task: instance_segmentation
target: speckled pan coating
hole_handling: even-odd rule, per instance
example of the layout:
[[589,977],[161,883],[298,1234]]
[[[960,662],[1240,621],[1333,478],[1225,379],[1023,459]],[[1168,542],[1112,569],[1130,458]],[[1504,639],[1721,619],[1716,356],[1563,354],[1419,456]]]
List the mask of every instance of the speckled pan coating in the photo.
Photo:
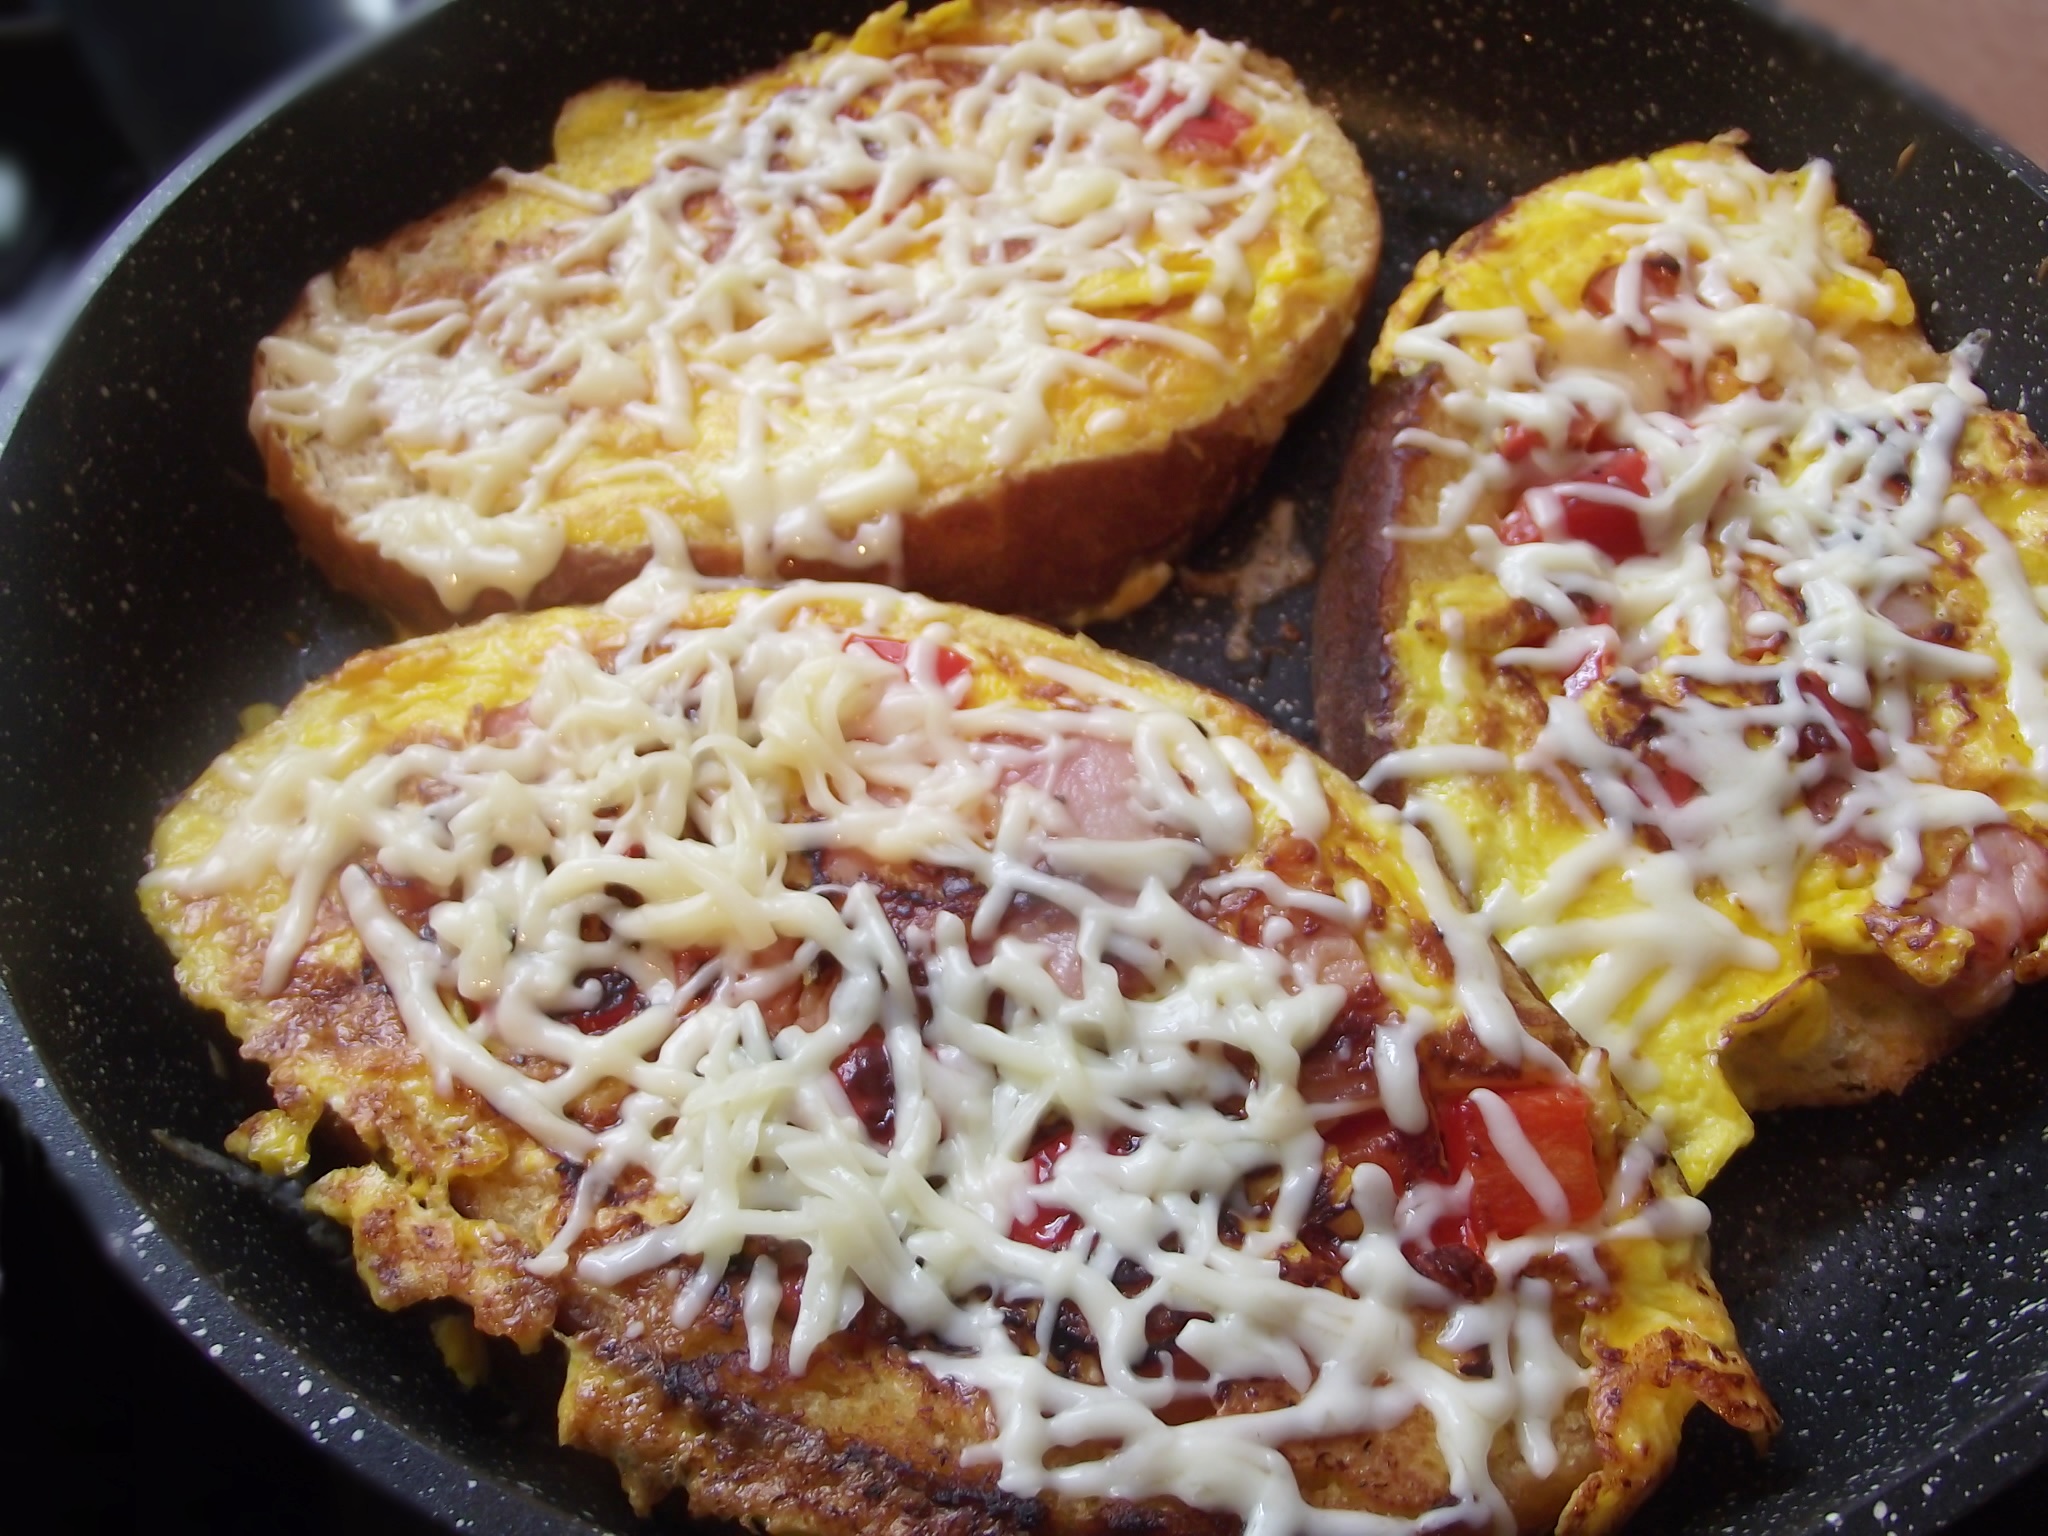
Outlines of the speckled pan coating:
[[[242,424],[249,353],[313,271],[452,196],[501,162],[540,163],[556,103],[610,74],[666,85],[707,83],[771,61],[864,8],[783,0],[691,8],[654,0],[468,0],[424,15],[368,57],[331,68],[208,146],[130,219],[86,279],[97,283],[38,381],[17,377],[0,408],[0,715],[0,1081],[132,1276],[216,1360],[276,1410],[423,1510],[512,1536],[632,1526],[608,1468],[497,1424],[497,1402],[464,1398],[428,1346],[424,1319],[382,1317],[286,1198],[174,1148],[212,1148],[252,1101],[220,1054],[226,1037],[185,1008],[131,898],[152,815],[232,737],[239,706],[286,696],[383,632],[304,567],[269,503]],[[1714,1190],[1718,1275],[1787,1421],[1776,1457],[1759,1467],[1737,1446],[1703,1434],[1635,1530],[1650,1533],[1930,1531],[2042,1456],[2048,1409],[2048,1031],[2033,1016],[2009,1018],[1894,1103],[1773,1120]],[[1359,331],[1369,338],[1413,262],[1518,192],[1575,167],[1742,125],[1766,165],[1828,154],[1946,347],[1980,325],[1996,335],[1983,375],[1998,404],[2048,414],[2048,177],[1811,38],[1733,3],[1641,6],[1622,0],[1319,0],[1173,5],[1178,18],[1277,52],[1338,106],[1375,172],[1388,226],[1378,301]],[[1306,738],[1308,591],[1294,591],[1258,614],[1262,662],[1225,663],[1226,604],[1175,594],[1100,637],[1245,698]],[[1361,347],[1284,441],[1262,488],[1198,561],[1226,565],[1277,496],[1297,500],[1311,548],[1364,391]]]

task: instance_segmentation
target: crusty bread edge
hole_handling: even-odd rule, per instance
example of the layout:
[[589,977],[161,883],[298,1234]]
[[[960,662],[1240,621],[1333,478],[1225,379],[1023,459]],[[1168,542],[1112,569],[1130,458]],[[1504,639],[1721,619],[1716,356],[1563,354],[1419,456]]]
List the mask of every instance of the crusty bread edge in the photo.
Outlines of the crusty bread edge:
[[1417,424],[1434,386],[1434,370],[1378,383],[1357,430],[1333,502],[1314,609],[1310,683],[1319,743],[1326,758],[1348,776],[1361,776],[1392,747],[1394,685],[1384,639],[1400,619],[1400,543],[1389,536],[1411,494],[1410,479],[1423,455],[1420,449],[1396,445],[1398,434]]
[[1751,1111],[1852,1104],[1904,1090],[1920,1073],[1956,1049],[1986,1023],[1991,1014],[1962,1015],[1943,1005],[1939,995],[1911,982],[1881,956],[1834,956],[1820,980],[1827,1000],[1827,1026],[1821,1038],[1805,1051],[1786,1052],[1784,1035],[1772,1030],[1737,1033],[1726,1041],[1720,1063],[1740,1102]]

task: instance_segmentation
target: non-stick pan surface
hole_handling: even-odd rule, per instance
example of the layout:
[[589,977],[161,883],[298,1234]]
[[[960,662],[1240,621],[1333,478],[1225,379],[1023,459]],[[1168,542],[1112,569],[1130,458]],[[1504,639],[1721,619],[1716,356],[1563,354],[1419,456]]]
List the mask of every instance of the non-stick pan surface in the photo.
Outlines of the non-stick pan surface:
[[[860,14],[858,0],[682,5],[670,0],[470,0],[428,13],[369,55],[324,71],[201,152],[124,225],[39,380],[18,379],[1,406],[0,668],[0,1081],[133,1278],[249,1390],[386,1485],[450,1522],[504,1533],[632,1526],[607,1466],[551,1447],[545,1420],[507,1429],[504,1399],[464,1396],[429,1347],[424,1319],[377,1314],[332,1239],[279,1191],[209,1152],[254,1102],[220,1029],[184,1005],[131,897],[153,814],[234,736],[240,706],[279,700],[385,632],[302,563],[263,492],[243,426],[250,352],[310,275],[507,164],[540,164],[558,102],[607,76],[700,85],[761,65]],[[1767,1463],[1708,1430],[1635,1528],[1646,1533],[1932,1530],[2041,1456],[2048,1416],[2048,1039],[2030,1000],[1899,1101],[1777,1118],[1713,1190],[1718,1275],[1787,1425]],[[1376,174],[1389,238],[1369,336],[1411,263],[1521,190],[1569,168],[1739,126],[1773,166],[1825,154],[1922,301],[1939,345],[1988,329],[1984,381],[1998,403],[2023,409],[2048,386],[2048,178],[1807,34],[1733,3],[1638,6],[1626,0],[1187,2],[1179,18],[1275,51],[1337,105]],[[1295,591],[1260,614],[1252,662],[1225,659],[1226,605],[1177,592],[1101,638],[1243,697],[1307,738],[1308,591]],[[1276,497],[1296,500],[1313,546],[1364,389],[1360,347],[1284,442],[1265,485],[1197,563],[1224,564]]]

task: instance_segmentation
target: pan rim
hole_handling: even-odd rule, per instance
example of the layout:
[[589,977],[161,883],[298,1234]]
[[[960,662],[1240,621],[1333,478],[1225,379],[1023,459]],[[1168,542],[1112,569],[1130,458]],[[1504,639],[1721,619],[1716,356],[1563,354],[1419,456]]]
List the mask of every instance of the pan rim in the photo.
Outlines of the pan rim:
[[[428,1436],[409,1429],[357,1394],[307,1351],[260,1323],[180,1247],[162,1238],[150,1208],[106,1162],[21,1016],[5,966],[0,964],[0,1109],[12,1109],[31,1154],[101,1242],[101,1250],[127,1289],[226,1378],[305,1442],[412,1509],[451,1529],[460,1521],[519,1536],[602,1536],[602,1528],[541,1499],[534,1492],[463,1460]],[[343,39],[284,74],[210,132],[136,202],[75,272],[0,392],[0,462],[4,460],[29,399],[85,312],[129,254],[188,191],[270,119],[310,93],[396,47],[456,0],[423,0],[385,30]],[[229,1340],[246,1361],[228,1359]]]
[[1785,0],[1729,0],[1733,4],[1752,13],[1782,33],[1795,38],[1865,76],[1891,96],[1900,98],[1942,123],[1978,149],[1987,153],[2038,197],[2048,204],[2048,167],[2038,164],[1954,102],[1853,40],[1834,33],[1816,19],[1792,11]]
[[204,176],[266,122],[301,98],[391,48],[406,46],[406,39],[456,0],[420,0],[385,30],[342,38],[272,81],[204,137],[154,183],[101,239],[66,282],[53,309],[31,338],[27,350],[0,387],[0,459],[4,459],[25,407],[54,358],[114,271],[168,210]]

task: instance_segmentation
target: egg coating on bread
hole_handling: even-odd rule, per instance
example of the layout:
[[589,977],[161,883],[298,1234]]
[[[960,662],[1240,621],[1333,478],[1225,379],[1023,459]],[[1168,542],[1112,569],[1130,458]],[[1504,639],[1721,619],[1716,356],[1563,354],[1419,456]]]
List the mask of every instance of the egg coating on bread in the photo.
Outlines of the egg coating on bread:
[[1903,279],[1874,255],[1869,228],[1838,201],[1825,163],[1769,174],[1722,140],[1572,174],[1529,194],[1416,270],[1374,352],[1381,394],[1352,470],[1318,613],[1318,708],[1333,755],[1404,796],[1516,957],[1586,1036],[1612,1050],[1633,1092],[1669,1127],[1681,1166],[1701,1185],[1751,1136],[1748,1108],[1847,1100],[1901,1087],[2040,966],[2048,916],[2048,854],[2038,837],[2048,777],[2048,633],[2034,592],[2048,572],[2048,457],[2021,417],[1990,409],[1970,378],[1974,343],[1944,357],[1926,343]]

